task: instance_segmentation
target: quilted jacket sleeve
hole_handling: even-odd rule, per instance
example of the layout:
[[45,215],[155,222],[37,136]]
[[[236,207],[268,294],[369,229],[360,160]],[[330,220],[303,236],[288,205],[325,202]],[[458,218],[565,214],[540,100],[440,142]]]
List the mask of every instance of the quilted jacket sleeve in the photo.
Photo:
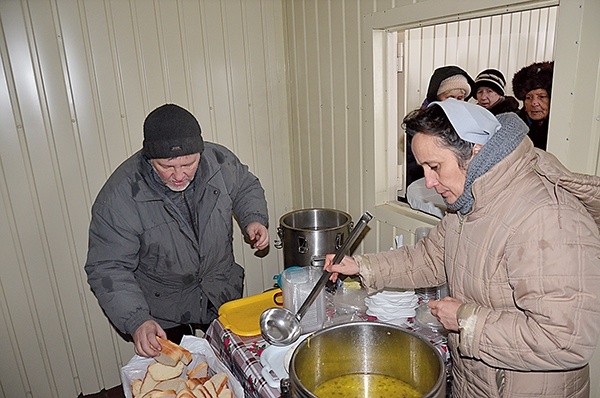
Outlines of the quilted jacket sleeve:
[[88,282],[102,308],[114,326],[122,332],[132,334],[143,322],[152,318],[149,313],[149,308],[133,272],[138,265],[139,238],[127,224],[124,217],[120,217],[120,212],[101,203],[96,203],[93,208],[89,233],[88,254],[85,270],[88,276]]
[[239,160],[236,155],[224,147],[218,146],[223,155],[227,160],[223,163],[228,165],[225,171],[228,175],[229,189],[229,194],[233,202],[233,211],[244,233],[248,224],[256,221],[266,226],[268,225],[268,211],[264,191],[258,178],[249,171],[248,167]]
[[445,223],[445,218],[430,231],[428,236],[422,239],[414,246],[407,246],[385,252],[353,256],[360,267],[361,278],[369,295],[386,287],[397,288],[409,288],[433,286],[437,286],[446,282],[446,277],[444,269],[444,233]]

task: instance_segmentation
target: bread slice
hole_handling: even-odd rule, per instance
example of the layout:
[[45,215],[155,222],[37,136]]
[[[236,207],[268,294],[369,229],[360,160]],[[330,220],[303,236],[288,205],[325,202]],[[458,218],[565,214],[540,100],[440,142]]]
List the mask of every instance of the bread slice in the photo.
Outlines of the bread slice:
[[196,398],[211,398],[209,391],[204,386],[203,384],[199,384],[201,385],[197,385],[192,391],[194,394]]
[[202,384],[206,381],[205,380],[197,378],[190,378],[192,379],[187,379],[186,382],[187,387],[191,390],[195,389],[197,386]]
[[[182,347],[166,339],[163,339],[157,336],[157,339],[161,346],[160,354],[154,358],[156,361],[169,366],[174,366],[181,360],[184,355],[184,351],[189,351]],[[187,353],[186,356],[187,361]]]
[[207,377],[208,375],[208,366],[207,362],[202,362],[197,365],[197,366],[190,370],[186,372],[189,379]]
[[212,380],[209,380],[205,382],[203,386],[207,391],[208,392],[210,397],[213,398],[218,398],[218,392],[217,394],[214,384],[210,381]]
[[187,389],[183,389],[185,390],[181,390],[177,395],[176,398],[195,398],[194,394],[189,390]]
[[223,373],[217,373],[211,377],[210,382],[214,385],[217,395],[227,386],[228,377],[227,374]]
[[138,398],[141,394],[140,395],[142,383],[142,379],[136,379],[132,381],[131,388],[132,395],[134,398]]
[[191,352],[184,348],[183,350],[183,354],[181,360],[186,366],[190,364],[193,358]]
[[210,398],[210,393],[203,384],[199,384],[201,385],[197,385],[192,391],[193,392],[200,392],[202,395],[199,397]]
[[154,379],[153,378],[149,372],[146,372],[146,374],[143,380],[140,388],[139,395],[143,397],[144,396],[149,392],[155,388],[155,387],[158,383],[158,381]]
[[181,377],[177,377],[175,378],[169,379],[161,381],[156,385],[155,389],[164,390],[173,390],[177,393],[182,390],[187,388],[187,384],[185,379]]
[[220,394],[219,392],[218,398],[233,398],[233,394],[232,391],[227,388],[224,388],[221,392]]
[[185,365],[181,362],[177,362],[176,366],[171,366],[158,362],[154,362],[148,366],[147,372],[149,373],[153,379],[157,381],[161,381],[176,378],[182,375]]
[[142,398],[177,398],[177,394],[172,390],[168,390],[164,391],[155,389],[153,389],[142,396]]

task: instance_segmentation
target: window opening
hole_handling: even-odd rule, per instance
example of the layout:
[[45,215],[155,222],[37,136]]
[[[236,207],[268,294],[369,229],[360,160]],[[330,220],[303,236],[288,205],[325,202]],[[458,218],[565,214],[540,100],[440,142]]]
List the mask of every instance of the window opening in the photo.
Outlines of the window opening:
[[[447,65],[456,65],[467,71],[473,79],[482,69],[495,68],[501,71],[506,79],[506,94],[514,96],[512,89],[512,77],[516,71],[534,62],[554,60],[555,35],[558,7],[552,6],[543,8],[438,24],[396,31],[388,35],[387,58],[394,58],[397,65],[395,74],[387,73],[386,77],[392,80],[386,83],[389,91],[398,94],[394,102],[397,106],[397,129],[388,129],[395,136],[387,141],[392,147],[388,148],[389,182],[390,189],[395,190],[387,197],[395,197],[399,201],[406,202],[406,161],[407,145],[405,135],[401,125],[403,117],[410,111],[419,107],[425,98],[430,76],[436,68]],[[472,97],[471,102],[477,102]]]

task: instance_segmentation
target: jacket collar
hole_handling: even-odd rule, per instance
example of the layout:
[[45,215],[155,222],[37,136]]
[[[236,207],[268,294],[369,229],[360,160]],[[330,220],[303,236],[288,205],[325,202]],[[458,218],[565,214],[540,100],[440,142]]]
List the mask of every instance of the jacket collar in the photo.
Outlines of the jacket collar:
[[523,170],[528,168],[531,161],[535,156],[534,146],[529,137],[524,137],[520,144],[508,155],[486,173],[475,181],[472,186],[472,190],[474,198],[473,208],[470,214],[475,214],[483,209],[490,203],[494,201],[501,193],[507,189],[510,184],[522,174]]

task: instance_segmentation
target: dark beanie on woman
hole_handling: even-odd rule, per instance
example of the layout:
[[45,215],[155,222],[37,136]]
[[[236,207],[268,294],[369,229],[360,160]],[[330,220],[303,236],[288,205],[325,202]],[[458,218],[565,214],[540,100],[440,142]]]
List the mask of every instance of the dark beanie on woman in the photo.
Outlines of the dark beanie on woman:
[[501,96],[505,96],[505,89],[506,81],[504,76],[500,70],[494,69],[485,69],[476,76],[475,83],[475,92],[480,87],[487,87],[493,90]]
[[201,135],[201,129],[199,124],[195,117],[187,110],[175,104],[166,104],[157,108],[148,114],[144,122],[144,138],[142,151],[145,156],[151,159],[159,158],[163,159],[189,155],[195,153],[202,153],[204,149],[204,142]]

